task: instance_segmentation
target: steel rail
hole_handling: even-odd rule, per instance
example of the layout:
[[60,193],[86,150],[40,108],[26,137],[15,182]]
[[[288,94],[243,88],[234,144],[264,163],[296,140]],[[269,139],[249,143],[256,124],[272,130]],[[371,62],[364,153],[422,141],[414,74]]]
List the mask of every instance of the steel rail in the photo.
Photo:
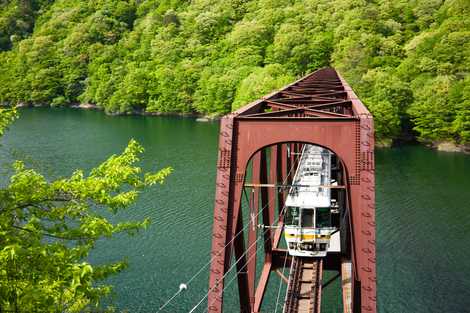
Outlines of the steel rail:
[[323,272],[323,259],[319,258],[303,258],[295,257],[292,262],[293,263],[289,277],[289,281],[283,313],[321,313],[321,308],[322,276]]

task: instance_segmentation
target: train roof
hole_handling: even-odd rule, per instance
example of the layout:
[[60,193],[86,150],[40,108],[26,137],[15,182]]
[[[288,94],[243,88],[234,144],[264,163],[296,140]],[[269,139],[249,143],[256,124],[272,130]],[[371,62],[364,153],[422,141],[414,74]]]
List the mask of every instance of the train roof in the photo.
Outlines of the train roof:
[[309,145],[305,145],[302,150],[300,161],[293,180],[293,187],[290,188],[288,196],[286,200],[286,206],[303,207],[325,207],[330,206],[330,189],[319,187],[330,183],[331,159],[331,154],[329,151],[318,146]]

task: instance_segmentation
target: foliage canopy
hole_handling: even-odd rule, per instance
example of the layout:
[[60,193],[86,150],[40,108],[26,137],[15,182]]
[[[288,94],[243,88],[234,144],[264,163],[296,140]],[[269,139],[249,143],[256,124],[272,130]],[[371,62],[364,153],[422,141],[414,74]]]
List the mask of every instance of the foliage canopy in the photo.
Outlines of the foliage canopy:
[[377,138],[396,138],[413,127],[422,140],[453,140],[460,143],[470,142],[468,78],[470,63],[470,2],[466,0],[378,0],[374,1],[326,0],[194,0],[117,0],[84,1],[72,0],[13,0],[0,3],[0,102],[57,105],[66,105],[80,102],[96,104],[108,112],[121,113],[137,111],[158,112],[198,112],[204,114],[224,114],[270,90],[280,88],[287,80],[328,65],[338,68],[376,117]]
[[[133,234],[149,225],[149,220],[112,223],[105,216],[125,209],[134,203],[143,188],[158,183],[162,183],[172,169],[166,168],[156,172],[143,174],[136,164],[143,149],[136,141],[132,140],[122,154],[113,156],[87,174],[80,170],[75,171],[70,177],[49,181],[45,177],[18,161],[13,164],[14,172],[6,186],[0,190],[0,312],[82,312],[99,310],[102,298],[111,292],[111,286],[101,282],[108,276],[119,272],[126,267],[126,262],[122,261],[110,264],[92,265],[87,260],[87,256],[98,240],[123,232]],[[14,113],[3,109],[0,112],[0,130],[4,129],[7,120],[13,119]]]

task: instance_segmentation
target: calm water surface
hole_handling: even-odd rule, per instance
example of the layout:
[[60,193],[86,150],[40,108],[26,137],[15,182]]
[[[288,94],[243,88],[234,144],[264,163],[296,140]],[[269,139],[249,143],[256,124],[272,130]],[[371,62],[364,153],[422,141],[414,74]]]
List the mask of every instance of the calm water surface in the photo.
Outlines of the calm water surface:
[[[130,268],[109,281],[116,285],[114,303],[118,309],[138,313],[153,313],[177,290],[180,283],[186,281],[209,260],[209,255],[217,149],[218,123],[198,123],[191,119],[163,117],[108,117],[99,112],[58,109],[28,109],[21,111],[21,117],[1,141],[0,163],[4,164],[14,159],[21,159],[50,178],[68,175],[76,168],[91,169],[112,154],[121,152],[131,137],[137,139],[146,149],[141,165],[146,171],[169,165],[175,170],[163,186],[157,186],[144,192],[136,205],[112,218],[114,220],[152,218],[152,227],[133,237],[121,236],[99,243],[98,248],[91,256],[93,262],[99,263],[129,258]],[[459,154],[433,152],[417,145],[395,149],[376,150],[377,196],[377,247],[379,312],[403,313],[432,312],[470,312],[470,157]],[[187,312],[205,294],[208,274],[206,269],[165,312]],[[341,312],[337,284],[325,289],[323,312]],[[272,280],[264,312],[273,312],[279,279]],[[236,281],[230,287],[228,293],[234,295],[233,300],[227,300],[227,312],[237,312]]]

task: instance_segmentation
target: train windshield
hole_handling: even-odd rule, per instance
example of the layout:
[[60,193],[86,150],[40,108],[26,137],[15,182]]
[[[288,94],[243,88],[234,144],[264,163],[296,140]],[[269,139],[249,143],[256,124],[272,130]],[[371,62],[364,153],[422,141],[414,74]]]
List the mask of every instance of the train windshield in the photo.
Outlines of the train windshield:
[[314,227],[314,210],[312,209],[302,209],[301,227]]
[[331,221],[330,208],[317,208],[316,221],[316,227],[319,228],[327,227],[331,227]]
[[288,207],[285,219],[285,225],[294,226],[298,226],[308,228],[318,228],[331,227],[331,221],[330,208],[317,208],[316,209],[293,207]]
[[285,224],[288,225],[298,226],[299,225],[300,209],[297,207],[289,207],[287,210],[287,214],[285,220]]

